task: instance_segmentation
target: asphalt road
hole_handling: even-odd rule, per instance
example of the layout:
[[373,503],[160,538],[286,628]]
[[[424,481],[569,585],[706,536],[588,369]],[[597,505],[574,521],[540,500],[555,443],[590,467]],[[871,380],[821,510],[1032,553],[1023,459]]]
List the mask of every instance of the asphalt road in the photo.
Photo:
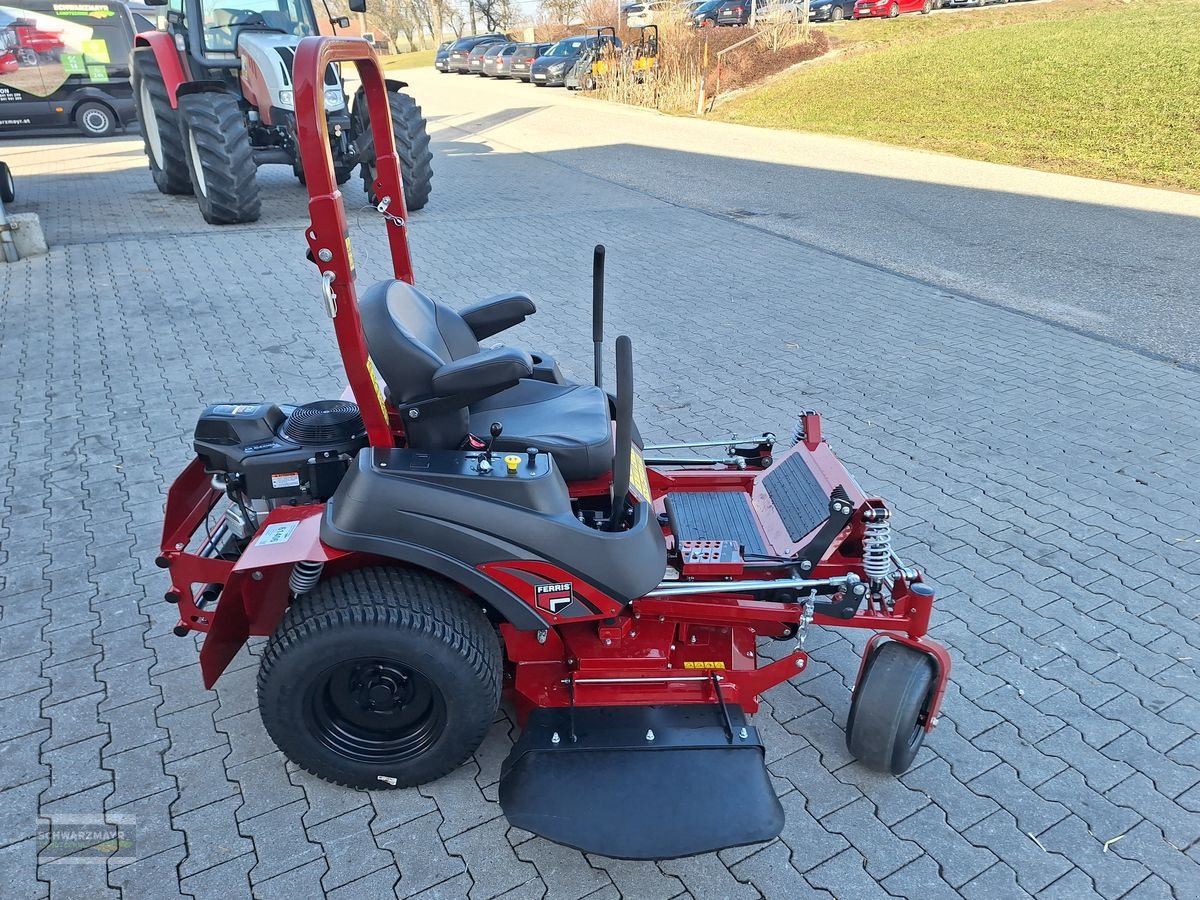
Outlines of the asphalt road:
[[[430,69],[403,72],[419,100],[437,117],[436,128],[459,136],[462,146],[537,153],[573,170],[606,179],[676,205],[730,219],[965,295],[1021,311],[1191,366],[1200,366],[1200,254],[1200,195],[1123,185],[973,161],[850,139],[674,118],[594,101],[565,91],[470,76],[442,75]],[[696,255],[740,254],[740,248],[696,246]],[[554,202],[534,195],[529,203]]]

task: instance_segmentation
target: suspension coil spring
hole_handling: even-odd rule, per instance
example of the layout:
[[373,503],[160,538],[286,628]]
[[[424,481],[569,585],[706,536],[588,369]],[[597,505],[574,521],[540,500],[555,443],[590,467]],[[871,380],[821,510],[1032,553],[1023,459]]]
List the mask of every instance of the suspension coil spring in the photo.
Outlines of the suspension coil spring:
[[875,510],[864,526],[863,547],[863,569],[875,589],[892,574],[892,555],[890,517],[886,510]]
[[307,593],[313,589],[319,581],[323,570],[324,563],[317,561],[300,561],[295,564],[289,578],[289,588],[294,595],[299,596]]

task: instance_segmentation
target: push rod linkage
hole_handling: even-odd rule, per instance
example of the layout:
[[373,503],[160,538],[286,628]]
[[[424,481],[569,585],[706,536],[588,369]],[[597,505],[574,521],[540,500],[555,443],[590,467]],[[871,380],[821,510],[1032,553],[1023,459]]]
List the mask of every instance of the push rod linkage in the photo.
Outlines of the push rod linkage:
[[795,578],[768,580],[669,582],[661,582],[659,587],[647,593],[648,597],[679,596],[712,593],[747,593],[784,590],[806,591],[818,588],[832,587],[850,590],[862,580],[853,572],[845,575],[821,579],[811,579]]

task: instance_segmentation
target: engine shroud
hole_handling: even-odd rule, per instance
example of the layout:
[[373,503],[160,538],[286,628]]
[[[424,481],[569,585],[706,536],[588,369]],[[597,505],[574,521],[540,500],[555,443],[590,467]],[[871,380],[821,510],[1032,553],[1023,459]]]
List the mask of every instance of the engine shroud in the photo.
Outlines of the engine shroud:
[[209,473],[225,476],[228,485],[247,499],[280,502],[321,502],[332,496],[353,457],[367,443],[364,425],[357,404],[339,400],[325,400],[294,407],[263,402],[217,404],[203,410],[194,433],[194,449]]

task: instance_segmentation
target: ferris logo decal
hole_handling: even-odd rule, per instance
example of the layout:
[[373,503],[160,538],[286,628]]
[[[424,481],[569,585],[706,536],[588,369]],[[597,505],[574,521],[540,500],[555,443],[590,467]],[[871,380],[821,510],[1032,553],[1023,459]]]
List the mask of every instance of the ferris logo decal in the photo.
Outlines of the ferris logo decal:
[[539,584],[535,586],[535,598],[537,606],[553,614],[557,614],[571,604],[573,600],[573,585],[569,582],[561,583]]

